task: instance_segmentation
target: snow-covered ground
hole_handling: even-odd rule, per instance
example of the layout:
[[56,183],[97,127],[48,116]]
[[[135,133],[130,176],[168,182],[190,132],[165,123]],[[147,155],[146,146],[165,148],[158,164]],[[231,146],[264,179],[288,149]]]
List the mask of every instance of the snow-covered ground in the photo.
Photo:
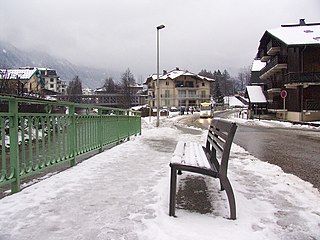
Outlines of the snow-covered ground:
[[[154,118],[143,118],[142,135],[93,157],[68,170],[49,177],[24,189],[20,192],[0,200],[0,240],[75,239],[160,239],[180,240],[209,239],[244,239],[248,240],[271,239],[320,239],[320,196],[319,191],[297,177],[283,172],[279,167],[260,161],[242,148],[234,144],[230,155],[229,176],[235,192],[237,207],[237,220],[228,220],[229,211],[225,193],[219,191],[219,181],[209,178],[203,178],[209,188],[208,194],[212,204],[212,213],[202,214],[182,209],[176,209],[177,218],[168,217],[169,171],[169,162],[178,139],[204,141],[206,132],[199,129],[192,129],[183,132],[175,127],[180,116],[161,119],[160,128],[155,128]],[[179,177],[180,188],[185,186],[185,180],[192,174],[184,174]],[[269,126],[280,124],[279,122],[268,122]],[[254,122],[246,121],[247,124],[260,124]]]
[[[239,116],[239,112],[235,112],[229,115],[229,118],[238,123],[249,126],[260,126],[270,128],[274,128],[278,127],[283,128],[307,129],[313,130],[320,130],[320,127],[316,127],[311,125],[308,125],[308,123],[304,124],[300,124],[296,123],[294,124],[291,122],[272,120],[266,120],[260,119],[262,120],[256,119],[247,119],[246,110],[243,110],[240,119]],[[310,123],[319,124],[320,124],[320,122],[318,121],[314,121]]]

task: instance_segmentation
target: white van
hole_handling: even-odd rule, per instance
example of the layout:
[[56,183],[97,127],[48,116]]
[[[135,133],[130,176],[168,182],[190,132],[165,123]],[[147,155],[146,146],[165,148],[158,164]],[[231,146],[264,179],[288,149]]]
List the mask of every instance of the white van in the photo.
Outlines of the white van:
[[209,118],[207,117],[213,118],[213,107],[211,103],[200,103],[200,118],[206,118],[204,117]]

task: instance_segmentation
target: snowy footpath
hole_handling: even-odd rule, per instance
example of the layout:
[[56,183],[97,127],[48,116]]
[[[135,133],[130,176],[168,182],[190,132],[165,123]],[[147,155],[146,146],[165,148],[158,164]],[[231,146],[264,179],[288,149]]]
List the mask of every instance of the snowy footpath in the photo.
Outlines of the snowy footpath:
[[[218,239],[256,240],[265,239],[282,240],[286,239],[309,240],[320,239],[320,196],[319,191],[297,177],[283,172],[279,167],[261,161],[251,155],[242,148],[233,144],[230,160],[229,175],[235,194],[237,206],[237,220],[228,220],[229,210],[225,193],[219,191],[219,180],[202,177],[208,188],[207,194],[212,203],[211,211],[205,214],[180,208],[176,209],[177,218],[168,217],[169,183],[169,162],[178,139],[205,140],[206,131],[195,129],[183,131],[175,126],[178,117],[161,119],[161,127],[155,129],[153,121],[150,125],[148,118],[144,119],[142,135],[131,138],[131,140],[106,151],[87,160],[70,169],[49,177],[24,189],[20,192],[6,197],[0,200],[0,240],[58,240],[129,239],[171,240]],[[179,182],[181,188],[183,188],[189,175],[183,173]]]

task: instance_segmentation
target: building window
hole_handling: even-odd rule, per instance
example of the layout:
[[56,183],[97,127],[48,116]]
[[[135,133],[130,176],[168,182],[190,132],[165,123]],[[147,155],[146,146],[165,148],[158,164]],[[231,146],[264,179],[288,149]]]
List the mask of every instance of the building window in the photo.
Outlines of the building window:
[[205,85],[205,83],[203,81],[202,84],[203,88]]
[[189,87],[193,88],[194,86],[194,82],[192,81],[186,81],[185,83],[185,87]]
[[50,88],[54,88],[54,84],[50,84]]
[[50,82],[54,82],[54,78],[50,78]]
[[169,81],[166,81],[166,85],[169,86]]
[[184,87],[184,82],[182,81],[177,81],[175,85],[175,87]]
[[206,92],[205,91],[201,91],[201,98],[204,98],[202,99],[206,98]]
[[170,96],[170,90],[165,90],[165,98],[169,98]]
[[186,97],[186,91],[185,90],[182,90],[178,91],[178,97],[182,98],[185,97]]
[[190,90],[189,93],[189,97],[196,97],[196,91],[194,90]]

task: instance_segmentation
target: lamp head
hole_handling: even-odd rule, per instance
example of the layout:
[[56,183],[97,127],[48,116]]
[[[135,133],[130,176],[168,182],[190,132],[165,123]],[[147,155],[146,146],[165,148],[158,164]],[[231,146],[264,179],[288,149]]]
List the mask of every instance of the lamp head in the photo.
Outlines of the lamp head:
[[159,30],[165,28],[165,26],[163,25],[159,25],[158,27],[157,25],[157,30]]

